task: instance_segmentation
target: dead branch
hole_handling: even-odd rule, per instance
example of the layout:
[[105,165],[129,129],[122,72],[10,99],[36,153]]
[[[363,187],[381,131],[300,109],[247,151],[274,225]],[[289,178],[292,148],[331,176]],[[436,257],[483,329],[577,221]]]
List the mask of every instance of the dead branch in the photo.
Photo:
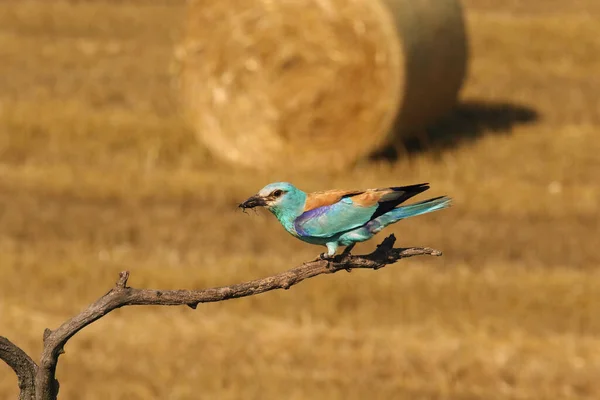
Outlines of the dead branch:
[[20,348],[4,337],[0,335],[0,359],[4,360],[14,371],[16,373],[18,380],[18,384],[20,391],[19,400],[35,400],[34,382],[38,367],[33,360]]
[[196,290],[172,290],[138,289],[127,286],[129,271],[121,272],[118,280],[113,288],[79,314],[64,323],[54,331],[47,329],[44,333],[44,345],[39,367],[20,349],[5,338],[0,337],[0,358],[9,364],[17,373],[21,390],[21,399],[29,400],[35,398],[39,400],[53,400],[57,397],[59,385],[55,377],[56,368],[59,356],[64,353],[64,347],[68,340],[83,328],[120,307],[136,305],[161,305],[165,306],[186,305],[194,309],[199,303],[214,302],[254,295],[277,289],[288,289],[304,280],[318,275],[335,273],[341,270],[364,269],[376,270],[404,258],[421,255],[441,256],[441,252],[430,248],[394,248],[395,236],[390,234],[378,247],[375,251],[367,255],[357,255],[341,254],[330,260],[314,260],[276,275],[229,286]]

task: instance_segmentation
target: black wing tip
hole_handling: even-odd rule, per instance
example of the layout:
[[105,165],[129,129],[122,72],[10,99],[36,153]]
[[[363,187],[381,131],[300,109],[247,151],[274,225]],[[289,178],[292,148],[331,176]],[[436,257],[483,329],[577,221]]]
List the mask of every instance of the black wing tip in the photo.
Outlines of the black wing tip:
[[419,183],[421,184],[408,185],[406,186],[394,187],[390,188],[395,191],[399,191],[414,192],[419,193],[427,190],[431,188],[429,183]]

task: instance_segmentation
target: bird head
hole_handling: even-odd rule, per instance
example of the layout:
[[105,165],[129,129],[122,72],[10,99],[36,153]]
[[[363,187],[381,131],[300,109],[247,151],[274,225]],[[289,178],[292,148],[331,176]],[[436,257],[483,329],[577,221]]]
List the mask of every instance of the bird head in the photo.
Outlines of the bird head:
[[271,183],[260,190],[256,195],[252,196],[238,206],[243,209],[259,207],[261,206],[266,208],[273,213],[277,214],[283,211],[294,211],[298,208],[303,207],[306,197],[304,193],[289,183],[285,182],[279,182],[275,183]]

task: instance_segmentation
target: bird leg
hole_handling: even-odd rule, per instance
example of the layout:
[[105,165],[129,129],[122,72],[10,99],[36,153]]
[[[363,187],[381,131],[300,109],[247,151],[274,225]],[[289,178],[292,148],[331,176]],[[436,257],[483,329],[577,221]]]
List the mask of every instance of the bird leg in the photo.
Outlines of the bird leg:
[[339,246],[337,242],[329,242],[325,244],[327,248],[328,251],[324,253],[321,253],[317,259],[318,260],[330,260],[334,258],[338,247]]
[[[351,256],[351,254],[350,254],[356,243],[351,243],[350,245],[346,246],[344,250],[341,255],[341,258],[344,259]],[[352,272],[350,268],[346,268],[347,273],[348,272]]]
[[[321,253],[317,259],[318,260],[332,260],[336,257],[335,254],[337,247],[337,243],[329,244],[328,242],[327,246],[328,248],[328,252]],[[342,260],[350,256],[351,251],[355,245],[355,243],[350,243],[338,257]],[[346,272],[351,272],[351,268],[346,268]]]
[[328,251],[320,256],[323,259],[333,259],[335,256],[339,245],[338,243],[334,241],[335,242],[327,242],[326,245]]
[[350,253],[356,244],[357,243],[351,243],[350,245],[346,246],[342,254],[344,256],[350,255]]

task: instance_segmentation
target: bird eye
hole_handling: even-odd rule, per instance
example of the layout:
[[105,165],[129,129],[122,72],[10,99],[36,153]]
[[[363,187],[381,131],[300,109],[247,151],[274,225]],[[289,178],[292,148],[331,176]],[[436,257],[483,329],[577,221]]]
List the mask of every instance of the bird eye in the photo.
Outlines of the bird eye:
[[282,195],[283,191],[281,190],[276,190],[271,194],[275,197],[278,197]]

